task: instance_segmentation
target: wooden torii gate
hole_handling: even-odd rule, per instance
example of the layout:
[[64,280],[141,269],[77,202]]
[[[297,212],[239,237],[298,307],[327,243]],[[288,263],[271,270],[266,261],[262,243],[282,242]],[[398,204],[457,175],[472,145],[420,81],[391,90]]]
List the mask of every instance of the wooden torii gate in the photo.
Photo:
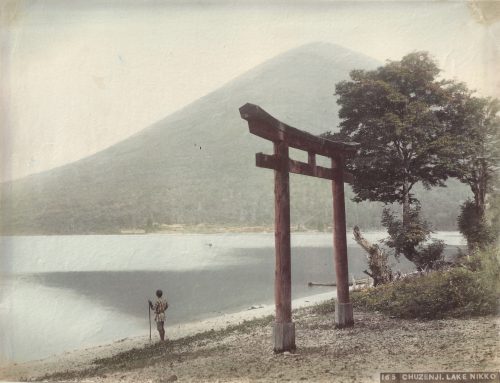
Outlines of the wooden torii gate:
[[[275,252],[276,256],[275,279],[275,296],[276,316],[273,328],[274,352],[281,352],[295,350],[295,325],[292,321],[291,308],[291,260],[289,172],[332,180],[333,204],[333,237],[337,292],[337,300],[335,308],[335,325],[340,328],[353,326],[353,312],[349,297],[349,292],[344,189],[344,177],[349,175],[344,173],[344,158],[354,154],[359,144],[354,143],[343,143],[322,138],[286,125],[273,117],[258,106],[247,103],[239,109],[241,117],[248,121],[249,132],[274,143],[274,155],[256,153],[256,166],[274,170],[275,185]],[[306,151],[308,155],[308,163],[289,159],[289,147]],[[316,166],[316,154],[331,158],[331,168]]]

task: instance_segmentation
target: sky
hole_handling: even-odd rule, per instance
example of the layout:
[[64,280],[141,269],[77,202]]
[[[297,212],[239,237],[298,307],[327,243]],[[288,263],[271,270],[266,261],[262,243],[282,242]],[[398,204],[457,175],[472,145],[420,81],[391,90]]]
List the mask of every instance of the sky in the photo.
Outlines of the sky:
[[429,51],[443,70],[443,77],[464,81],[480,95],[500,96],[499,60],[500,44],[500,24],[491,9],[481,13],[481,6],[459,1],[189,1],[75,0],[0,1],[0,86],[0,143],[1,157],[0,180],[16,179],[78,160],[110,146],[137,132],[217,88],[257,65],[281,53],[304,44],[319,41],[334,43],[383,61],[399,59],[407,53],[417,50]]

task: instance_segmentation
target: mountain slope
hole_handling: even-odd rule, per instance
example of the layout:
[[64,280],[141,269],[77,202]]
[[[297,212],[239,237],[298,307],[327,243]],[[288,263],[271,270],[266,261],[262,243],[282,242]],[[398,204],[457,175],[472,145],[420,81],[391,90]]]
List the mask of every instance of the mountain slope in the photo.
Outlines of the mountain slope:
[[[355,68],[371,69],[379,63],[365,56],[331,44],[315,43],[294,49],[264,63],[213,92],[129,138],[101,152],[71,164],[2,185],[2,233],[80,233],[115,232],[122,228],[143,226],[148,219],[162,223],[194,223],[247,224],[272,223],[274,213],[272,172],[254,167],[254,152],[271,152],[272,148],[268,142],[249,134],[246,123],[239,115],[238,108],[247,102],[257,104],[279,119],[299,128],[317,134],[336,128],[338,109],[333,96],[335,83],[348,78],[349,71]],[[297,223],[318,224],[331,221],[331,189],[327,181],[292,176],[292,220]],[[379,221],[379,207],[372,204],[358,205],[348,204],[350,218],[371,225]]]

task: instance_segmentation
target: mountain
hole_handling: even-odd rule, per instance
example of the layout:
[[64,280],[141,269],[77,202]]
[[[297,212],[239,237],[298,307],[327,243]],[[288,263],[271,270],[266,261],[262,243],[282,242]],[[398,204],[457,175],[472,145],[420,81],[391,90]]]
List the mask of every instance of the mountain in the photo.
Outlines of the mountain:
[[[277,118],[295,127],[317,134],[336,129],[338,122],[338,108],[333,95],[335,83],[347,79],[351,69],[371,69],[380,64],[371,58],[336,45],[321,43],[312,43],[286,52],[258,66],[220,88],[112,147],[73,163],[18,180],[2,184],[2,232],[8,234],[105,233],[116,232],[124,228],[143,227],[148,220],[161,223],[212,223],[232,225],[272,224],[273,220],[273,172],[255,167],[254,152],[272,152],[271,143],[249,134],[246,121],[240,118],[238,108],[248,102],[259,105]],[[291,175],[292,223],[319,227],[331,221],[331,186],[327,181]],[[357,204],[348,202],[349,224],[376,226],[380,219],[380,204]],[[453,200],[451,208],[461,199],[465,198],[466,192],[459,188],[458,197]],[[297,159],[306,160],[302,153],[291,153]],[[447,206],[440,206],[448,219]]]

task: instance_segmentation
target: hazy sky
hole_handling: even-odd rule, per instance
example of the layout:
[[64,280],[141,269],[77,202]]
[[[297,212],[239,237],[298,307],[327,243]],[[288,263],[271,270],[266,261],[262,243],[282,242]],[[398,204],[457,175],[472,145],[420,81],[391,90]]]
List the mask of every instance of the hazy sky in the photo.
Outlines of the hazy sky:
[[383,2],[379,1],[355,2],[326,1],[310,2],[287,1],[266,2],[234,1],[230,2],[108,1],[5,1],[1,2],[1,94],[0,104],[1,120],[2,179],[11,179],[48,169],[87,156],[125,138],[211,91],[256,65],[286,50],[314,41],[335,43],[381,60],[397,59],[414,50],[429,50],[444,70],[443,76],[465,81],[484,95],[500,95],[499,78],[493,76],[498,72],[500,35],[499,22],[480,23],[466,2],[448,1]]

